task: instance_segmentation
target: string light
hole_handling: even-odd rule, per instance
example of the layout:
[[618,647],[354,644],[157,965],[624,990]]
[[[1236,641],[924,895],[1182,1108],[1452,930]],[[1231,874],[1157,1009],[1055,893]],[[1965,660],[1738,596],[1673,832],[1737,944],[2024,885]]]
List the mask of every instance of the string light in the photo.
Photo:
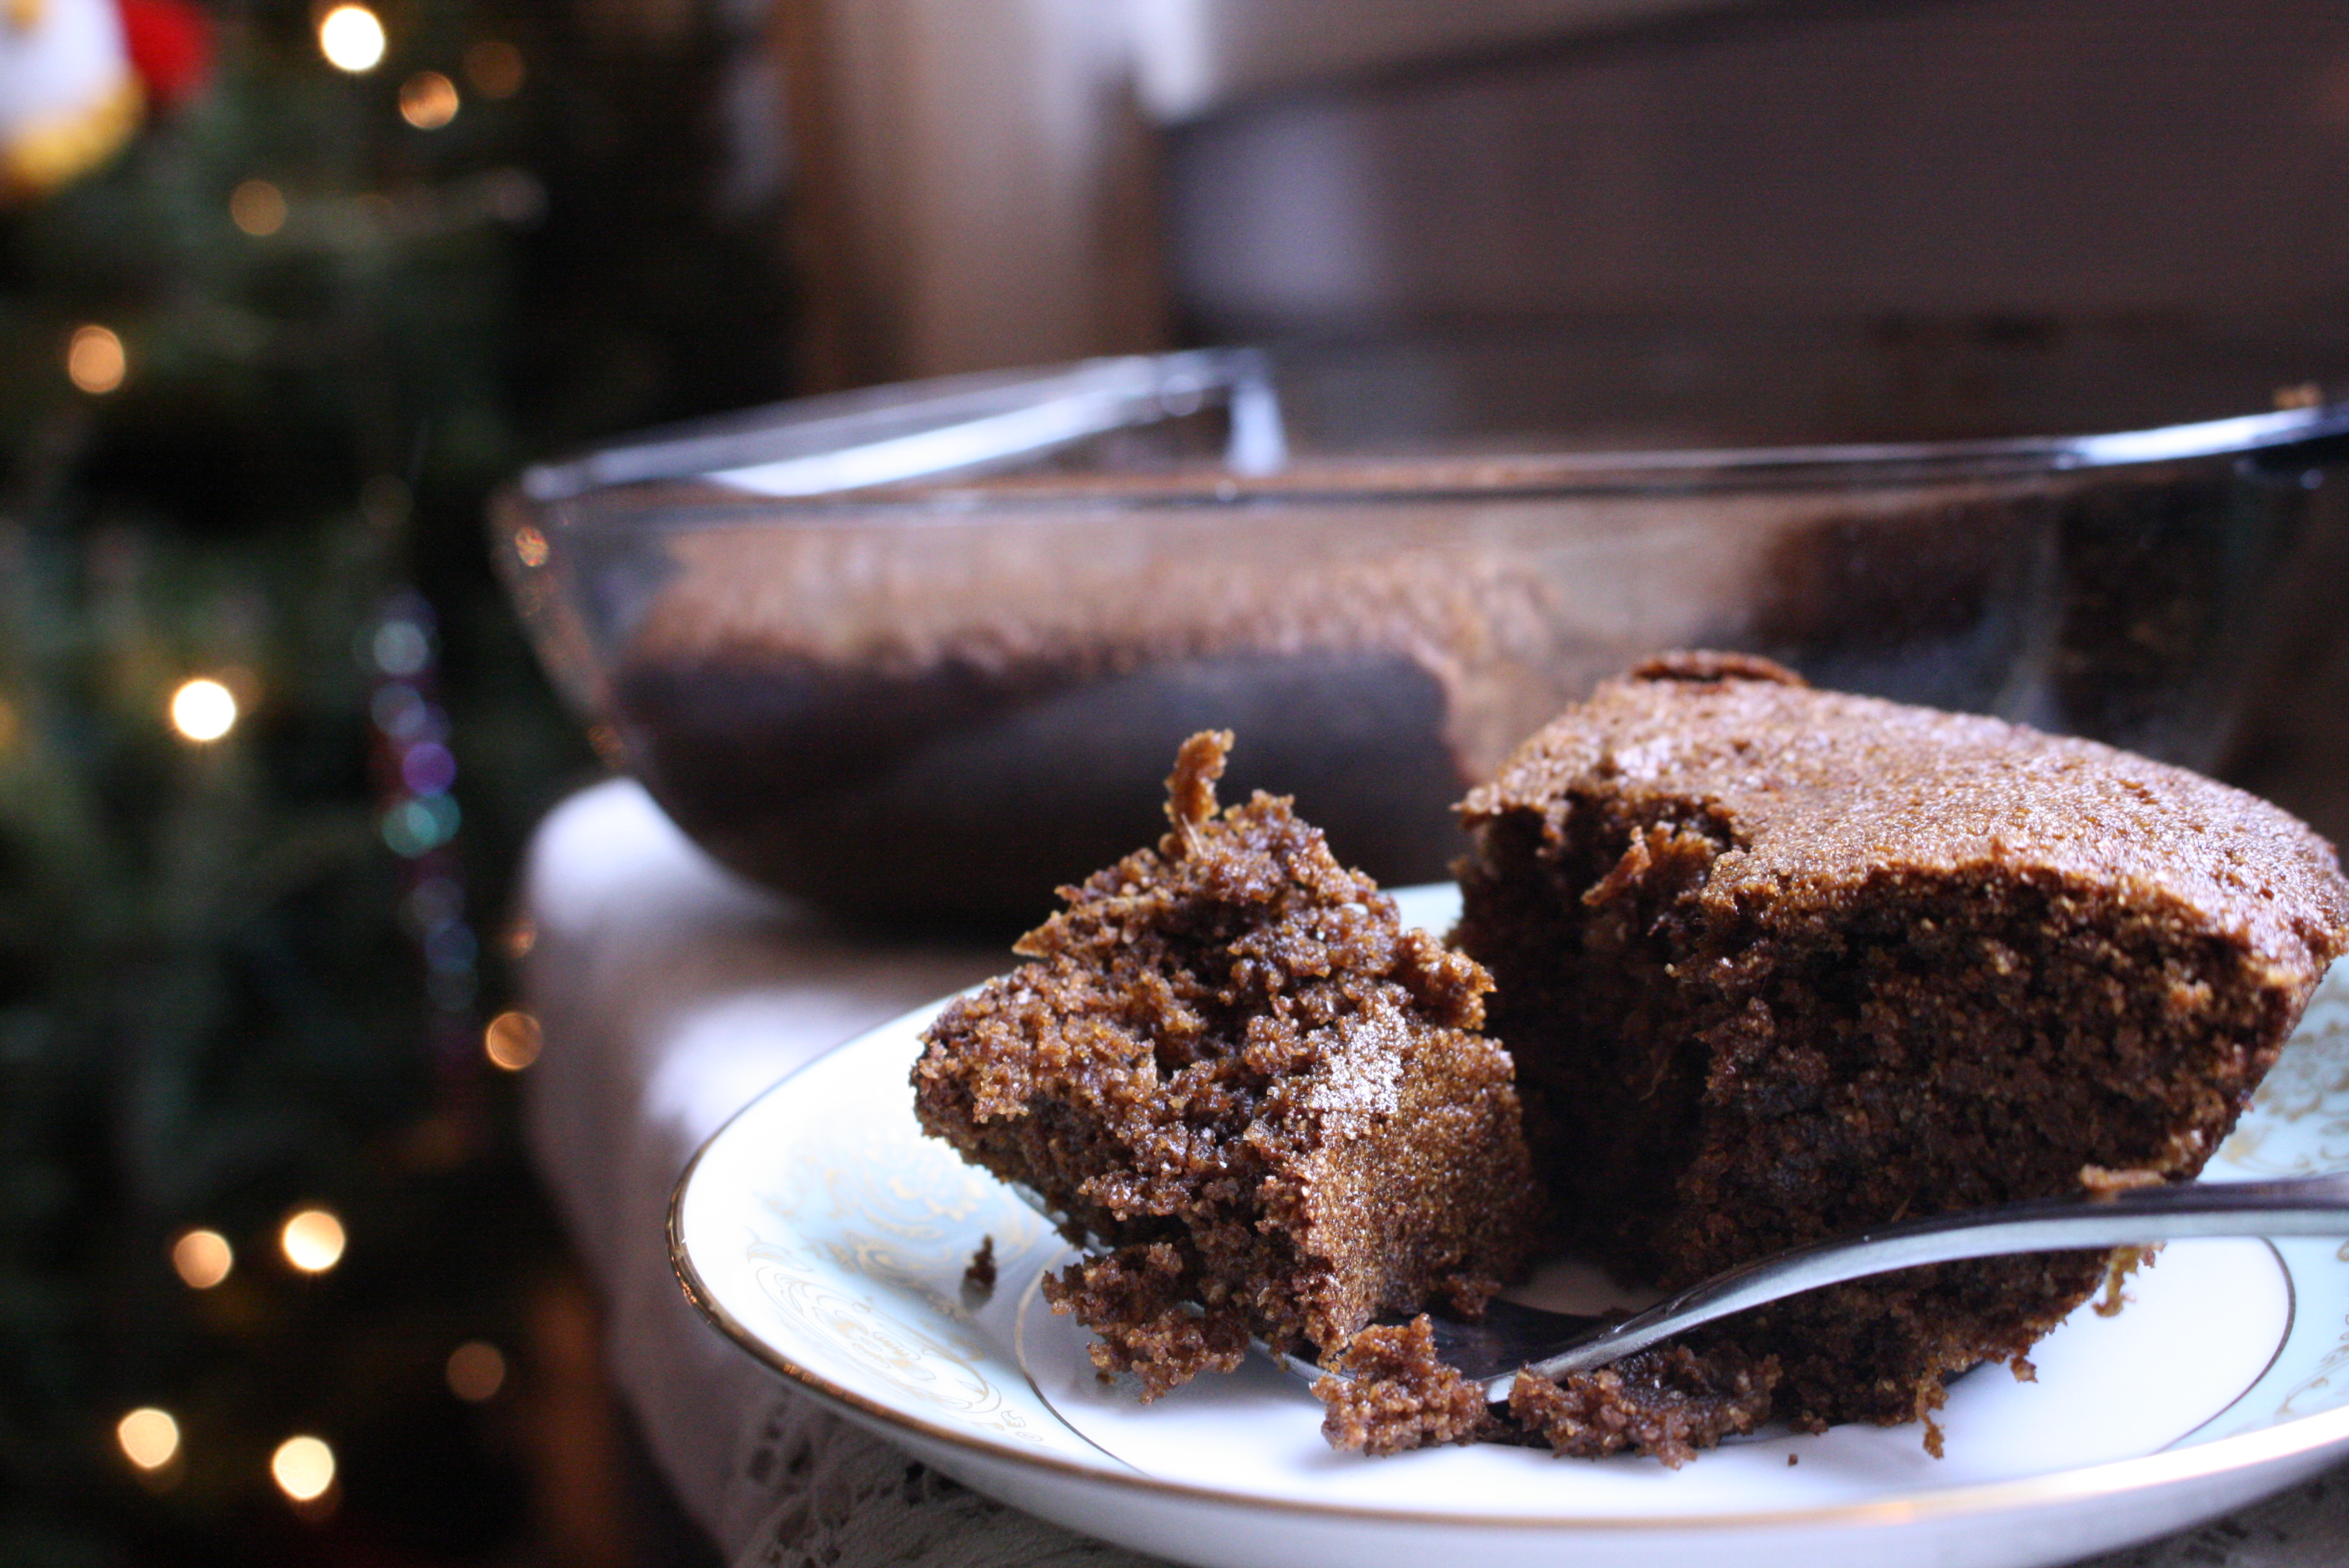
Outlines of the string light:
[[543,1040],[540,1026],[532,1015],[515,1009],[501,1013],[488,1025],[484,1034],[484,1050],[491,1063],[509,1072],[520,1072],[533,1064],[541,1053]]
[[76,387],[86,393],[101,396],[120,387],[127,375],[127,354],[120,337],[110,329],[99,325],[86,325],[77,328],[69,340],[67,357],[67,373]]
[[454,83],[440,72],[426,70],[410,77],[401,87],[398,105],[402,119],[411,127],[428,131],[447,126],[457,115],[461,102]]
[[333,1484],[336,1467],[334,1453],[326,1443],[315,1436],[296,1435],[280,1444],[271,1457],[270,1469],[273,1479],[286,1497],[298,1503],[310,1502],[323,1496]]
[[235,696],[220,682],[206,677],[189,680],[176,689],[170,703],[171,723],[185,739],[205,744],[221,738],[233,728],[239,716]]
[[405,858],[416,859],[449,842],[460,824],[460,811],[456,802],[445,794],[405,799],[386,810],[378,827],[388,847]]
[[267,181],[254,179],[243,181],[234,188],[228,201],[232,221],[242,232],[257,239],[276,233],[284,225],[289,210],[281,190]]
[[419,1156],[443,1160],[460,1156],[472,1142],[470,1087],[481,1070],[481,1025],[475,1010],[479,988],[480,940],[467,918],[461,864],[452,847],[462,816],[451,791],[459,774],[446,716],[436,701],[435,616],[428,601],[410,590],[388,596],[375,623],[360,635],[355,651],[375,681],[369,705],[375,728],[372,769],[379,786],[378,826],[386,845],[402,861],[402,916],[422,959],[428,1011],[424,1026],[436,1078],[448,1099],[432,1121],[448,1131],[437,1152]]
[[381,22],[373,10],[360,4],[341,4],[326,12],[316,26],[319,48],[331,65],[351,74],[366,73],[381,62],[387,49],[387,38]]
[[456,1397],[470,1403],[482,1403],[493,1398],[502,1387],[507,1374],[506,1359],[496,1346],[482,1341],[471,1341],[458,1346],[449,1357],[445,1368],[448,1385]]
[[195,1229],[183,1233],[173,1245],[171,1257],[176,1273],[190,1288],[202,1290],[212,1288],[226,1279],[233,1267],[233,1252],[226,1238],[217,1232],[207,1229]]
[[127,1459],[140,1470],[150,1471],[159,1470],[170,1463],[179,1451],[181,1437],[175,1418],[160,1408],[148,1407],[131,1410],[121,1418],[116,1428],[117,1443]]
[[383,620],[371,639],[371,650],[378,669],[397,680],[417,675],[431,658],[431,646],[428,633],[415,619],[393,617]]
[[344,1253],[347,1239],[343,1224],[334,1213],[322,1208],[300,1210],[287,1218],[281,1229],[279,1240],[282,1253],[292,1267],[307,1274],[319,1274],[334,1268]]
[[513,45],[499,39],[481,39],[468,46],[463,57],[463,69],[471,84],[486,98],[501,100],[516,95],[524,81],[524,64],[520,51]]

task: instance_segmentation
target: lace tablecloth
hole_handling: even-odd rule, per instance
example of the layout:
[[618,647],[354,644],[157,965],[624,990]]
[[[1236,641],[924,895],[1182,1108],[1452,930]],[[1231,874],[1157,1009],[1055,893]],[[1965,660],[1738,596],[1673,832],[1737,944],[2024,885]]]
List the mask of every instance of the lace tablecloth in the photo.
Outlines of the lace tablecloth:
[[[533,1152],[606,1305],[612,1372],[676,1496],[733,1564],[841,1568],[1009,1568],[1012,1563],[1131,1568],[1146,1561],[978,1497],[814,1407],[704,1325],[682,1296],[667,1260],[663,1218],[672,1186],[692,1151],[737,1109],[802,1063],[870,1026],[1008,965],[1003,950],[888,944],[843,934],[803,910],[740,884],[692,849],[635,783],[616,779],[582,791],[548,816],[533,843],[523,898],[537,935],[524,977],[546,1044],[526,1086]],[[2337,1568],[2349,1562],[2349,1470],[2336,1470],[2270,1501],[2179,1537],[2098,1560],[2098,1568]]]

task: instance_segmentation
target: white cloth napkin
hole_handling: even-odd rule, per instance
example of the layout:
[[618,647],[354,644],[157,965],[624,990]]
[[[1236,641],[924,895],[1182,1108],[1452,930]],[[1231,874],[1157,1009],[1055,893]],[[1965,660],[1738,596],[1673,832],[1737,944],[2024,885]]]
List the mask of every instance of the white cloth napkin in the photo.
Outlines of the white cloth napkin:
[[[676,1495],[732,1563],[767,1568],[1139,1568],[1149,1560],[1075,1534],[974,1494],[817,1408],[708,1327],[685,1300],[667,1263],[664,1216],[672,1187],[692,1152],[738,1109],[804,1061],[886,1018],[1009,966],[1008,950],[890,944],[844,934],[802,908],[736,881],[692,847],[634,782],[616,779],[583,790],[553,811],[535,835],[524,883],[524,910],[537,934],[524,973],[527,997],[544,1031],[544,1050],[527,1079],[528,1130],[535,1160],[605,1301],[613,1375]],[[2099,1560],[2097,1568],[2337,1568],[2349,1562],[2349,1476],[2337,1470],[2270,1501],[2184,1535]]]
[[665,1213],[671,1189],[690,1154],[740,1107],[806,1060],[878,1022],[1009,965],[1006,950],[881,944],[846,936],[794,905],[746,886],[694,850],[636,783],[616,779],[582,791],[554,810],[536,834],[525,880],[525,912],[537,934],[525,968],[526,995],[546,1042],[527,1083],[527,1127],[534,1156],[606,1305],[609,1365],[659,1467],[688,1512],[735,1563],[973,1568],[1025,1563],[1130,1565],[1144,1561],[983,1500],[814,1407],[707,1326],[685,1300],[667,1260]]

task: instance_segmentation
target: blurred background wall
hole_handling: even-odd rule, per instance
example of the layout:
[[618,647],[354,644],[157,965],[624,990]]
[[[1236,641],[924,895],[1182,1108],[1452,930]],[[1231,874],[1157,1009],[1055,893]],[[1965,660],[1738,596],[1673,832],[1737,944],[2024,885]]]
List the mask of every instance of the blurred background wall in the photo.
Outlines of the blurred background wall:
[[1971,3],[1729,8],[1609,39],[1568,40],[1228,108],[1174,130],[1166,165],[1173,298],[1195,331],[1262,332],[1405,315],[1609,312],[2140,319],[2153,331],[2249,315],[2339,316],[2349,248],[2349,212],[2333,194],[2349,152],[2349,40],[2341,6],[2262,0],[1975,0]]
[[1465,315],[1655,314],[2126,322],[2157,333],[2251,318],[2337,324],[2344,303],[2344,216],[2333,194],[2349,147],[2349,17],[2339,5],[2256,0],[1893,0],[1889,4],[1626,4],[1619,0],[1535,0],[1455,5],[1137,0],[1129,12],[1049,0],[795,0],[784,5],[802,157],[795,216],[810,258],[802,331],[871,357],[819,360],[827,376],[925,374],[1185,338],[1361,327]]

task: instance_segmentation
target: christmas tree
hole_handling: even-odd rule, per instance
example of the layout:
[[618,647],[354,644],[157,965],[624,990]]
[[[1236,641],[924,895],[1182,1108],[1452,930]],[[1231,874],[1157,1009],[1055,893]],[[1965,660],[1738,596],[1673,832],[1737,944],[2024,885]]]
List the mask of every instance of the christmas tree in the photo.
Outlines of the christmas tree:
[[624,426],[780,395],[780,359],[741,351],[780,320],[767,191],[725,196],[708,104],[733,39],[690,29],[652,53],[551,27],[534,8],[257,5],[201,11],[180,0],[32,0],[0,10],[0,1561],[479,1560],[510,1551],[524,1525],[529,1322],[565,1265],[513,1146],[511,1080],[536,1048],[530,1021],[506,1009],[506,967],[528,939],[502,918],[517,850],[533,814],[593,765],[573,723],[554,707],[489,578],[481,541],[482,496],[529,458]]

